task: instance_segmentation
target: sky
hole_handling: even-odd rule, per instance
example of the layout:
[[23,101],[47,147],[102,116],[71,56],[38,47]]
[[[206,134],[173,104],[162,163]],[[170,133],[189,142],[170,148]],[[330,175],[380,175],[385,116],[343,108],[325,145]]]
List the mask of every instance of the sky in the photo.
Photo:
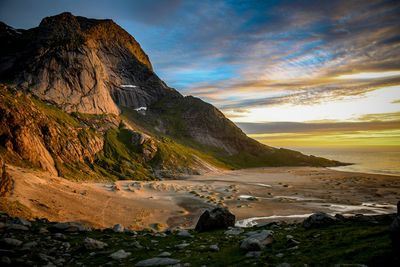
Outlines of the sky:
[[400,1],[373,0],[347,1],[269,1],[167,0],[130,1],[126,0],[105,1],[51,0],[0,0],[0,20],[16,28],[29,28],[37,26],[43,17],[69,11],[76,15],[97,18],[111,18],[135,37],[150,58],[156,73],[170,86],[175,88],[185,95],[194,95],[215,105],[248,134],[261,142],[280,147],[337,146],[400,146]]

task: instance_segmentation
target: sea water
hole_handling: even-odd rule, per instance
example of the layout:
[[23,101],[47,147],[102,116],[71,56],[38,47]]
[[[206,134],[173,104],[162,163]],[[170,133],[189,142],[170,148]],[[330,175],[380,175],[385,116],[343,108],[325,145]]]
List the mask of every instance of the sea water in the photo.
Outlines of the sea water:
[[291,149],[300,151],[305,154],[318,156],[348,163],[354,163],[351,165],[331,168],[340,171],[358,172],[400,176],[400,147],[383,147],[341,148],[310,148],[299,147]]

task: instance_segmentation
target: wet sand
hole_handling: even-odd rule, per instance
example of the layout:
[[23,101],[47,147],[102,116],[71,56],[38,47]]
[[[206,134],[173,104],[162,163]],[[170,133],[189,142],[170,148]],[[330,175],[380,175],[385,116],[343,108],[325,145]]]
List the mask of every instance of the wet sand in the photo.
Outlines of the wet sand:
[[324,168],[296,167],[262,168],[233,171],[220,171],[197,176],[186,177],[182,180],[168,180],[151,182],[121,181],[114,183],[79,183],[52,176],[45,172],[30,170],[8,165],[8,170],[15,182],[12,195],[8,197],[8,201],[18,201],[29,209],[34,216],[47,218],[53,221],[78,221],[97,227],[109,227],[119,222],[130,229],[141,229],[151,227],[159,229],[170,227],[193,227],[197,219],[205,209],[220,205],[227,207],[237,216],[237,226],[250,226],[256,223],[271,220],[300,220],[312,213],[318,211],[346,214],[370,214],[391,213],[395,211],[395,204],[400,198],[400,177],[335,171]]

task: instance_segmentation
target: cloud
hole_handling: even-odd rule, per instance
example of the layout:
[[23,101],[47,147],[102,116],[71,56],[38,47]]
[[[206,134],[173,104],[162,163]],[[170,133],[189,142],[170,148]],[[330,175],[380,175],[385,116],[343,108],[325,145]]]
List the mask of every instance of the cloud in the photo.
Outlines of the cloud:
[[261,134],[284,133],[317,133],[342,132],[365,131],[392,130],[397,130],[399,129],[398,125],[400,124],[400,114],[397,114],[397,120],[393,121],[357,122],[336,122],[314,123],[281,122],[259,123],[236,123],[246,134]]
[[68,11],[78,15],[102,18],[111,18],[128,30],[141,44],[152,60],[154,68],[163,80],[183,93],[198,96],[225,110],[288,103],[303,105],[338,99],[348,96],[362,95],[378,88],[400,84],[400,77],[392,77],[362,81],[354,79],[338,80],[334,77],[365,72],[400,71],[400,2],[387,0],[353,1],[221,1],[208,0],[200,1],[161,0],[138,1],[116,0],[111,2],[103,0],[76,1],[28,0],[1,0],[0,5],[0,19],[16,27],[32,27],[37,25],[42,17]]

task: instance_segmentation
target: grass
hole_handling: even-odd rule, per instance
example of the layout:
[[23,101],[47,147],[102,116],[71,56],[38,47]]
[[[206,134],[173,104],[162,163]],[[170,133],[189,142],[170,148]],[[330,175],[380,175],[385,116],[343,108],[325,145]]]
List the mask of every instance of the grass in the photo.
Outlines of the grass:
[[67,124],[74,127],[78,127],[80,123],[78,119],[57,107],[49,103],[46,103],[34,97],[31,97],[32,102],[34,103],[36,107],[49,117],[57,122],[61,124]]
[[[79,262],[87,266],[113,265],[126,266],[132,266],[138,261],[154,257],[165,251],[171,253],[171,258],[178,259],[183,263],[190,263],[193,267],[205,265],[209,267],[218,266],[276,266],[281,263],[286,262],[293,266],[334,266],[338,264],[365,264],[369,266],[399,266],[399,257],[392,252],[388,229],[391,219],[387,218],[374,222],[344,222],[315,229],[307,230],[298,224],[271,225],[258,228],[247,228],[244,232],[266,229],[274,231],[274,242],[263,249],[260,258],[252,258],[246,257],[246,252],[242,251],[239,246],[245,235],[231,236],[225,235],[223,230],[200,233],[191,230],[192,238],[179,237],[176,233],[168,234],[164,237],[154,235],[154,233],[145,230],[135,233],[115,233],[109,230],[102,231],[98,230],[82,233],[65,233],[71,248],[68,253],[74,256],[74,263],[66,264],[72,266]],[[45,235],[37,235],[37,229],[46,225],[41,222],[35,222],[30,232],[12,231],[16,238],[22,240],[44,240],[30,252],[30,256],[40,253],[43,249],[42,244],[48,242]],[[83,241],[87,236],[107,243],[108,247],[102,250],[96,251],[96,255],[90,256],[91,252],[82,248]],[[120,261],[116,261],[109,258],[110,254],[121,249],[131,253],[130,257]],[[301,242],[297,245],[297,249],[293,249],[294,245],[288,242],[287,235],[292,235],[294,239]],[[211,251],[209,247],[215,244],[219,245],[220,251]],[[186,248],[180,249],[175,246],[184,243],[191,243]],[[139,249],[134,246],[134,242],[138,242],[143,248]],[[18,253],[25,253],[18,251],[15,257],[19,257]],[[60,241],[57,245],[63,245]],[[280,258],[279,254],[284,254]]]
[[104,145],[103,150],[96,155],[95,165],[97,165],[94,169],[105,175],[113,177],[117,179],[150,180],[155,179],[149,167],[142,159],[139,154],[139,148],[131,143],[131,133],[125,129],[109,129],[104,136]]

